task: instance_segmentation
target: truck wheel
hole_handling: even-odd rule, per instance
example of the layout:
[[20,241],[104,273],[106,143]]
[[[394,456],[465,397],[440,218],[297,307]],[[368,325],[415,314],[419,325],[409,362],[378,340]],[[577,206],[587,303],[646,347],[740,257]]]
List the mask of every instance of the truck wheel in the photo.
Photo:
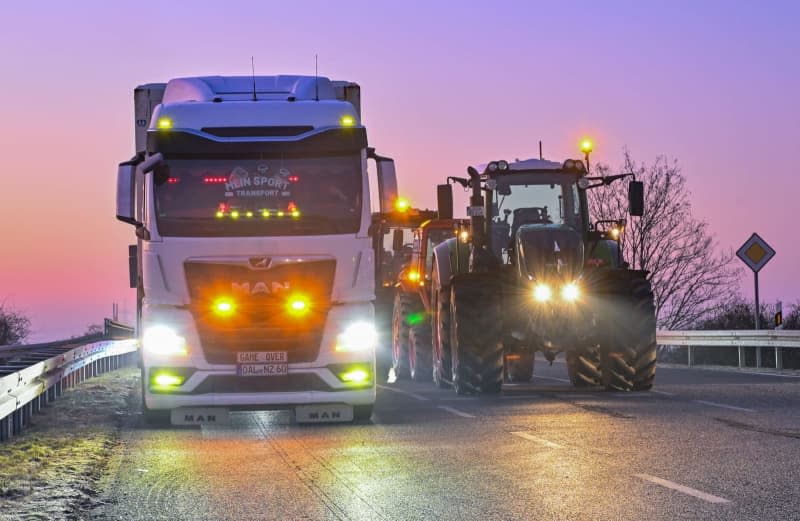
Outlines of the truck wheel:
[[534,357],[533,353],[527,352],[518,352],[505,355],[505,373],[508,382],[519,383],[523,383],[530,382],[533,376],[534,368]]
[[369,421],[371,417],[373,412],[374,405],[357,405],[353,407],[353,418],[354,422],[364,422]]
[[398,379],[404,379],[409,377],[408,354],[408,344],[410,327],[408,323],[408,317],[413,311],[413,296],[406,293],[399,289],[395,294],[392,318],[392,364],[395,374]]
[[570,351],[566,353],[566,361],[569,378],[574,387],[589,387],[602,385],[603,381],[601,372],[599,351],[597,346],[585,351],[575,352]]
[[432,371],[432,349],[431,326],[427,322],[419,326],[412,327],[409,336],[409,368],[411,379],[417,382],[430,382]]
[[608,390],[621,391],[639,391],[648,390],[652,387],[655,376],[657,347],[656,340],[656,321],[653,295],[650,283],[641,277],[630,280],[628,305],[623,305],[624,317],[615,324],[614,345],[600,351],[603,384]]
[[452,366],[453,384],[458,394],[484,393],[496,393],[501,390],[503,374],[503,349],[498,321],[499,314],[495,308],[496,290],[487,282],[479,280],[469,280],[467,284],[463,283],[452,284],[450,301]]
[[451,387],[446,378],[451,374],[450,323],[450,309],[449,288],[446,287],[439,291],[434,291],[432,297],[432,308],[434,315],[431,320],[432,340],[432,371],[434,384],[441,389],[445,389]]

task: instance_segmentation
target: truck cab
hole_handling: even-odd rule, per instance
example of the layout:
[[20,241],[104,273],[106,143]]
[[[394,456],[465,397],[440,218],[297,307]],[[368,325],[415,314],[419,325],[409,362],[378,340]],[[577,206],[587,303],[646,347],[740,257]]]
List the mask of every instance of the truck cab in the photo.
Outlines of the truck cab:
[[360,114],[360,89],[355,83],[303,76],[175,78],[166,84],[147,84],[135,90],[136,155],[118,169],[117,218],[136,227],[137,246],[131,250],[131,285],[136,288],[145,419],[153,421],[180,423],[196,418],[223,418],[229,409],[294,409],[298,421],[366,419],[370,416],[375,397],[374,256],[369,232],[372,218],[367,163],[376,160],[381,210],[391,205],[396,192],[393,161],[370,150]]

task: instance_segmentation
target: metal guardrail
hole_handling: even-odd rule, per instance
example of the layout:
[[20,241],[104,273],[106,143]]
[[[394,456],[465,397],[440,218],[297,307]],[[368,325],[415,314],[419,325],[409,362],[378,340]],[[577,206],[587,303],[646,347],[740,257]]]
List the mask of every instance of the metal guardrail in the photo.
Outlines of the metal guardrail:
[[756,367],[762,367],[762,347],[775,348],[775,365],[776,369],[782,369],[782,348],[800,349],[800,331],[792,330],[737,330],[709,331],[697,330],[695,331],[657,331],[657,345],[670,346],[686,346],[688,353],[688,366],[695,366],[695,349],[699,347],[736,347],[738,351],[738,363],[740,368],[745,367],[745,348],[756,348]]
[[29,423],[32,415],[57,398],[66,390],[89,378],[135,363],[138,344],[133,337],[133,329],[106,319],[105,333],[62,341],[31,345],[7,346],[0,347],[0,441],[4,441],[17,434]]

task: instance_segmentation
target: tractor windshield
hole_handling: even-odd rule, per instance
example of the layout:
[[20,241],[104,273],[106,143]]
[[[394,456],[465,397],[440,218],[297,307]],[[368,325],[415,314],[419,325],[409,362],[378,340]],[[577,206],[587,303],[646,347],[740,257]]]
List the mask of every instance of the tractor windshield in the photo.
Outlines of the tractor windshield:
[[495,203],[492,219],[493,223],[504,223],[515,229],[524,224],[556,224],[569,226],[577,230],[581,229],[581,211],[576,178],[562,174],[536,174],[512,174],[498,178],[495,195]]

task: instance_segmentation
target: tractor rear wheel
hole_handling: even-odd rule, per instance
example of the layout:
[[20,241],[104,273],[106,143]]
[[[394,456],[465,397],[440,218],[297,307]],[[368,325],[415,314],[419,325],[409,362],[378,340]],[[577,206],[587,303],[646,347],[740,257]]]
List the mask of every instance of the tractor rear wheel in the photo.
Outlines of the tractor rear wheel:
[[613,345],[601,350],[600,354],[603,383],[608,390],[621,391],[639,391],[648,390],[652,387],[655,376],[657,347],[656,342],[656,324],[653,292],[650,284],[645,278],[631,278],[629,282],[628,296],[618,315],[619,320],[614,324]]
[[599,349],[595,346],[587,350],[575,352],[570,351],[566,353],[566,360],[569,378],[574,387],[586,387],[599,386],[603,384],[600,361]]
[[[442,390],[450,387],[448,379],[451,373],[450,322],[450,287],[445,287],[440,290],[434,290],[432,294],[432,308],[433,316],[431,322],[432,344],[432,373],[434,384]],[[434,270],[434,280],[437,274]]]
[[432,373],[432,347],[431,328],[430,323],[426,322],[422,324],[411,328],[409,336],[409,370],[411,379],[417,382],[430,382]]
[[485,393],[496,393],[501,390],[503,375],[503,349],[499,324],[499,313],[496,288],[490,281],[474,278],[470,278],[463,282],[456,281],[452,284],[450,302],[450,319],[453,384],[458,394]]
[[400,290],[396,290],[394,300],[392,318],[392,367],[397,379],[404,379],[409,377],[408,352],[408,345],[410,328],[409,321],[409,315],[413,312],[414,296]]

